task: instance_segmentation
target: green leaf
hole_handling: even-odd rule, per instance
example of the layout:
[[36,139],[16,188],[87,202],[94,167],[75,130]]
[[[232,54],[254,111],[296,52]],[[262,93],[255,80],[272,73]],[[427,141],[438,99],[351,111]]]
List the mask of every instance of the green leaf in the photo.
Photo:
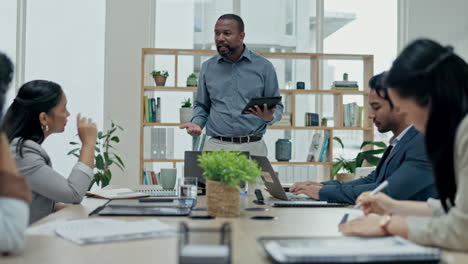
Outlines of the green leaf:
[[232,187],[239,188],[239,184],[242,180],[244,182],[255,183],[262,172],[254,160],[250,160],[243,154],[236,152],[231,152],[223,150],[218,150],[220,151],[206,152],[201,154],[198,159],[200,167],[204,169],[204,176],[210,180],[222,182]]
[[362,149],[366,146],[369,145],[373,145],[381,148],[385,148],[387,147],[385,143],[381,141],[364,141],[361,145],[360,149]]
[[67,155],[71,155],[76,153],[76,152],[80,150],[80,148],[76,148],[74,149],[73,149],[67,153]]
[[118,167],[123,171],[124,169],[119,163],[115,162],[114,164]]
[[68,143],[71,145],[79,145],[79,143],[78,142],[74,142],[72,141]]
[[102,151],[98,148],[100,147],[95,147],[95,151],[99,153]]
[[122,160],[118,155],[114,153],[114,157],[116,158],[118,164],[122,166],[122,167],[126,167],[125,166]]
[[103,170],[104,168],[104,162],[103,158],[101,154],[100,154],[96,156],[95,165],[96,168],[100,170]]
[[334,176],[342,169],[344,165],[342,161],[340,160],[338,161],[337,161],[333,163],[332,174]]
[[370,155],[367,156],[366,154],[365,157],[364,157],[366,161],[370,164],[374,166],[377,165],[380,160],[380,159],[381,158]]
[[99,131],[97,137],[98,135],[98,139],[102,139],[103,137],[103,132],[101,131]]
[[342,141],[339,137],[336,136],[332,138],[335,140],[341,145],[342,149],[344,149],[344,145]]
[[376,155],[381,154],[385,152],[385,149],[379,149],[375,150],[371,150],[360,152],[366,155]]
[[79,158],[79,155],[75,153],[72,153],[72,155],[78,158]]
[[117,143],[121,141],[120,140],[118,136],[113,136],[111,139],[111,141],[113,141]]

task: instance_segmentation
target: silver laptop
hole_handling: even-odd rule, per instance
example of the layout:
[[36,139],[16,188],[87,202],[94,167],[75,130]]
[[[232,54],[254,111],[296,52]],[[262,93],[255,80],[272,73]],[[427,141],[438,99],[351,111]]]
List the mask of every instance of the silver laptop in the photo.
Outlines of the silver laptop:
[[251,158],[256,161],[262,170],[262,176],[261,176],[267,191],[274,197],[281,200],[288,201],[316,201],[315,199],[307,197],[306,195],[296,195],[285,191],[274,171],[273,167],[267,157],[251,155]]
[[310,198],[304,195],[295,195],[289,192],[285,192],[280,182],[278,177],[276,175],[270,162],[267,157],[261,156],[257,156],[251,155],[251,158],[256,161],[262,170],[262,176],[261,176],[267,191],[274,197],[283,201],[275,201],[268,203],[275,207],[339,207],[348,206],[347,204],[339,203],[333,203],[325,201],[321,201]]

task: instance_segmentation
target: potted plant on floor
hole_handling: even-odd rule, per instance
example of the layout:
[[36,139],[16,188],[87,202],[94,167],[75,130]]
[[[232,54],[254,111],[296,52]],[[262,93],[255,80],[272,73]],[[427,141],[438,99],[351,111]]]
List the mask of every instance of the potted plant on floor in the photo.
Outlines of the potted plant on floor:
[[[334,163],[333,161],[332,177],[341,182],[349,181],[354,179],[354,174],[357,167],[361,167],[366,160],[371,166],[376,166],[380,160],[380,157],[375,155],[382,154],[385,150],[387,146],[384,142],[378,141],[364,141],[360,147],[360,151],[355,158],[351,159],[346,159],[341,156],[335,159]],[[363,148],[368,145],[372,145],[380,148],[379,149],[363,151]],[[339,137],[333,137],[341,146],[344,150],[344,145]],[[338,173],[343,170],[345,172]]]
[[[89,191],[95,183],[102,188],[106,186],[110,183],[112,176],[111,166],[114,164],[122,170],[126,167],[125,166],[120,156],[115,153],[115,144],[120,143],[120,138],[114,134],[118,130],[123,131],[123,128],[111,121],[111,127],[104,132],[99,130],[95,150],[95,160],[94,177],[88,189]],[[79,158],[78,154],[81,149],[80,143],[72,141],[68,143],[76,147],[66,154],[68,155],[72,155]]]
[[200,167],[205,170],[203,174],[206,178],[207,198],[207,214],[211,216],[226,217],[238,217],[240,214],[240,182],[255,183],[257,179],[261,174],[261,170],[255,161],[249,159],[244,155],[238,152],[231,152],[223,150],[208,152],[202,153],[198,159]]
[[189,97],[182,102],[182,105],[180,109],[180,123],[187,123],[191,121],[193,111],[192,104]]
[[161,70],[157,71],[155,70],[151,72],[151,74],[153,77],[155,81],[157,86],[165,86],[165,84],[166,80],[169,75],[168,71],[164,70]]

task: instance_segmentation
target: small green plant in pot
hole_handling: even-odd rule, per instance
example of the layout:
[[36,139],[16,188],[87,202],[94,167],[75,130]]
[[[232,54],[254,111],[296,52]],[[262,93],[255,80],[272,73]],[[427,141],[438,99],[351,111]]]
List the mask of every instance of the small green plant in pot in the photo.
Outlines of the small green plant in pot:
[[189,97],[182,102],[182,104],[180,110],[180,123],[186,123],[190,122],[192,117],[193,111],[192,104]]
[[238,152],[231,152],[223,150],[208,152],[202,153],[199,158],[199,166],[205,170],[203,174],[207,180],[206,184],[207,190],[207,213],[212,216],[227,217],[238,217],[240,214],[240,188],[239,186],[241,181],[248,183],[255,183],[262,172],[255,161],[249,159],[244,155]]
[[[125,167],[124,163],[120,157],[120,156],[115,153],[115,144],[120,143],[120,138],[114,134],[119,130],[123,131],[123,128],[111,121],[111,127],[104,132],[99,130],[95,150],[95,160],[94,177],[88,189],[89,191],[95,182],[98,186],[103,187],[108,186],[112,178],[111,166],[115,164],[119,169],[123,170]],[[80,156],[78,154],[81,149],[80,143],[72,141],[68,143],[76,148],[69,151],[67,155],[72,155],[78,157]]]
[[197,77],[195,73],[193,73],[189,75],[186,82],[187,87],[193,87],[197,86],[197,81],[198,83]]
[[151,72],[151,74],[153,77],[155,81],[157,86],[165,86],[165,84],[166,80],[169,75],[168,71],[164,70],[159,70],[157,71],[155,70]]
[[[332,179],[336,177],[340,181],[346,181],[354,178],[354,174],[357,167],[362,167],[364,160],[372,166],[376,166],[380,160],[381,157],[375,156],[383,153],[387,147],[385,143],[380,141],[364,141],[360,147],[360,151],[355,158],[351,159],[346,159],[341,156],[335,159],[333,163],[332,175]],[[380,148],[379,149],[371,150],[363,150],[367,145],[372,145]],[[334,137],[334,140],[338,142],[344,150],[344,145],[339,137]],[[338,172],[342,171],[342,173]]]

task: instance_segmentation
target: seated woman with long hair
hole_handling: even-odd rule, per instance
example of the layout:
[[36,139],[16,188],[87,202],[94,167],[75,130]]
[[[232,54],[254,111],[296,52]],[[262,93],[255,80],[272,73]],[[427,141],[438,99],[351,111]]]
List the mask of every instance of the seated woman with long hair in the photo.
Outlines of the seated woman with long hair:
[[432,40],[422,39],[414,42],[405,48],[394,62],[384,81],[390,97],[395,107],[406,113],[416,129],[425,134],[427,152],[433,167],[435,180],[440,200],[430,199],[426,202],[397,201],[381,193],[374,196],[364,194],[357,198],[357,202],[363,201],[361,209],[366,213],[376,213],[384,216],[366,216],[349,222],[340,226],[340,230],[347,235],[373,236],[398,235],[420,244],[455,250],[468,251],[468,114],[468,64],[452,51],[452,47],[444,47]]
[[73,168],[67,179],[53,170],[50,158],[41,145],[51,134],[64,132],[69,114],[66,106],[67,99],[60,85],[53,82],[41,80],[36,80],[24,84],[20,89],[14,101],[8,109],[3,122],[3,128],[6,133],[11,145],[10,149],[15,159],[18,172],[26,177],[32,191],[32,201],[30,211],[30,224],[53,212],[56,202],[71,203],[80,203],[93,178],[94,158],[94,151],[97,133],[96,125],[90,119],[77,116],[77,127],[82,146],[78,162]]

